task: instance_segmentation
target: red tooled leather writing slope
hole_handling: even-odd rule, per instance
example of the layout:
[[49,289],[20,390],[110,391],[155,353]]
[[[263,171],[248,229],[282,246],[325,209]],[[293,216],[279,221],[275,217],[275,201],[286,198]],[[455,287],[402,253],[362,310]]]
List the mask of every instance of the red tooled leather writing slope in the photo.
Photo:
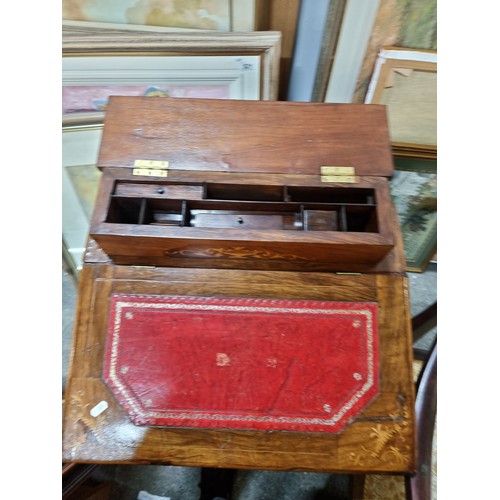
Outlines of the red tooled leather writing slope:
[[112,295],[104,366],[104,379],[135,424],[153,426],[331,432],[339,432],[378,392],[377,304],[296,300],[279,300],[138,295]]

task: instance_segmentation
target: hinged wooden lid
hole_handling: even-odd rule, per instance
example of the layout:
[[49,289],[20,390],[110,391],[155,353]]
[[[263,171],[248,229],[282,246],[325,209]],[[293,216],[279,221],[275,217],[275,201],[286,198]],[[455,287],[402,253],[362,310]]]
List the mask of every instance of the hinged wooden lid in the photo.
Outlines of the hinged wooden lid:
[[190,170],[236,172],[304,174],[320,175],[322,166],[354,167],[355,175],[392,176],[393,162],[385,106],[357,104],[307,103],[276,101],[261,101],[113,96],[109,99],[98,163],[98,167],[134,167],[136,160],[150,160],[168,162],[169,170]]

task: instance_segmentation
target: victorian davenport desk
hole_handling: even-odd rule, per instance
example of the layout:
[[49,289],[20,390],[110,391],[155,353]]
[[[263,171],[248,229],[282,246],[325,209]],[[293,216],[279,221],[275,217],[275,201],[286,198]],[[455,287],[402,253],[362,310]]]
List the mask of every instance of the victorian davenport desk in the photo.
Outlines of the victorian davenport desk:
[[388,184],[393,168],[384,106],[369,105],[126,97],[112,97],[107,110],[98,164],[103,173],[80,278],[77,309],[63,419],[63,460],[68,462],[150,464],[246,469],[411,473],[415,466],[415,432],[409,297],[401,235]]

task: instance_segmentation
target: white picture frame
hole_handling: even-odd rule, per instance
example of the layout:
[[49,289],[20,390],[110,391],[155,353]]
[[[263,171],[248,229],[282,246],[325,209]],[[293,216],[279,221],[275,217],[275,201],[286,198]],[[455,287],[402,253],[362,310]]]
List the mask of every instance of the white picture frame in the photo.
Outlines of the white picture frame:
[[76,275],[81,268],[90,225],[90,214],[94,200],[100,173],[97,168],[97,158],[104,125],[100,125],[74,126],[67,126],[62,128],[62,170],[61,174],[62,186],[62,237],[64,253],[69,260],[68,264]]
[[255,55],[191,56],[182,56],[176,57],[156,55],[144,56],[111,56],[102,56],[64,57],[62,63],[63,107],[63,123],[68,123],[88,120],[103,121],[104,113],[101,109],[105,105],[106,97],[114,93],[121,95],[144,95],[149,91],[176,97],[189,97],[258,100],[260,96],[260,57]]

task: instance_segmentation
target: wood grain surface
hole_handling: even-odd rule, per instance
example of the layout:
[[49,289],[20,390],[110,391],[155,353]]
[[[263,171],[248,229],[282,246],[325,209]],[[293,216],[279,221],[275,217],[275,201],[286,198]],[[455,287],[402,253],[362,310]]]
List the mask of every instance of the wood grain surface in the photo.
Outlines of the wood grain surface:
[[[384,108],[379,106],[298,103],[139,98],[112,98],[107,113],[98,165],[104,170],[80,278],[78,300],[63,417],[63,460],[69,462],[155,464],[222,468],[343,472],[380,472],[403,473],[415,471],[415,430],[413,368],[409,297],[401,232],[386,180],[394,172]],[[112,294],[167,295],[216,298],[297,300],[373,303],[377,306],[379,393],[337,433],[272,430],[249,430],[135,426],[102,378]],[[303,201],[312,195],[324,205],[305,208],[311,212],[300,223],[312,223],[314,231],[280,230],[272,226],[294,202],[293,194]],[[344,223],[336,219],[334,203],[317,189],[326,187],[355,213],[368,212],[371,218],[355,216],[356,230],[342,232],[326,226]],[[132,175],[131,168],[137,159],[169,161],[167,180]],[[355,166],[355,183],[322,182],[320,166]],[[170,222],[180,215],[170,207],[179,202],[196,208],[189,224],[177,227]],[[272,229],[258,228],[263,202],[274,202],[281,189],[287,193],[265,221]],[[251,228],[241,231],[234,228],[228,215],[246,217],[250,211]],[[147,202],[158,209],[161,225],[148,224]],[[315,342],[310,331],[304,331],[303,342]],[[221,247],[223,259],[206,253]],[[140,205],[138,221],[128,210]],[[359,195],[369,191],[366,201]]]
[[[146,268],[108,264],[85,264],[80,277],[79,301],[64,415],[64,460],[82,462],[143,463],[279,470],[408,472],[414,468],[414,393],[411,368],[411,350],[407,279],[402,275],[339,275],[332,273],[319,273],[163,268]],[[326,435],[319,433],[239,431],[140,427],[133,424],[102,379],[103,357],[111,293],[174,294],[201,296],[218,296],[377,302],[379,306],[380,394],[341,433]],[[93,418],[89,411],[102,401],[106,401],[110,407],[101,414]]]
[[392,176],[393,168],[385,107],[378,105],[365,105],[207,99],[130,97],[112,96],[109,101],[98,162],[99,167],[132,167],[137,159],[169,161],[169,169],[229,172],[249,172],[303,174],[317,174],[322,165],[349,166],[356,168],[356,175]]
[[[133,175],[130,169],[106,167],[104,171],[91,225],[90,234],[112,259],[119,264],[161,265],[170,266],[238,268],[366,272],[400,272],[404,267],[404,257],[400,240],[399,223],[392,204],[387,179],[378,177],[360,177],[355,184],[349,185],[322,182],[320,175],[261,174],[206,172],[175,170],[169,172],[166,180],[155,180]],[[355,199],[350,203],[348,194],[343,195],[345,210],[371,210],[375,228],[347,230],[293,230],[277,227],[265,227],[263,222],[248,225],[255,206],[269,214],[278,209],[292,217],[308,206],[338,214],[343,204],[292,202],[247,201],[253,197],[257,200],[273,187],[283,190],[285,185],[291,190],[312,189],[325,191],[333,202],[338,195],[335,191],[346,193],[362,191],[373,192],[374,205],[363,205]],[[247,221],[244,225],[222,226],[218,223],[197,225],[187,219],[186,223],[180,223],[182,203],[186,203],[185,210],[189,211],[193,207],[210,209],[212,220],[219,211],[232,211],[236,222],[238,210],[250,216],[239,219]],[[175,211],[177,223],[169,225],[140,224],[137,220],[142,200],[159,208],[170,200],[174,200]],[[220,187],[224,186],[229,196],[225,201],[207,200],[204,206],[201,200],[204,189],[209,189],[212,184]],[[114,197],[129,207],[124,213],[138,212],[133,220],[130,215],[121,217],[118,212],[110,216]]]

